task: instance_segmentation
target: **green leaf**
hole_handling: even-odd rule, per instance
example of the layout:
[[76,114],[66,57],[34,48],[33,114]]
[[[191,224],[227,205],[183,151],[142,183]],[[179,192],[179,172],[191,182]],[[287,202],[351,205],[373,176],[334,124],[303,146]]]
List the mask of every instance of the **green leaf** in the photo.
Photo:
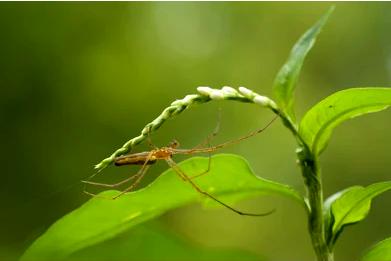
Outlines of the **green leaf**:
[[378,243],[374,246],[365,254],[361,260],[362,261],[391,261],[391,238],[388,238]]
[[[333,240],[333,230],[334,218],[332,214],[331,208],[334,202],[343,195],[343,194],[348,192],[348,191],[356,189],[356,187],[351,187],[344,190],[338,192],[334,194],[327,198],[324,204],[323,214],[325,223],[326,241],[331,247],[334,243],[330,242]],[[338,237],[338,235],[335,236]]]
[[374,197],[391,189],[391,181],[387,181],[373,184],[364,188],[361,186],[354,186],[333,195],[326,200],[325,207],[326,223],[329,227],[326,228],[329,246],[333,246],[345,226],[350,224],[354,224],[364,219],[368,214],[371,206],[371,202]]
[[[169,169],[147,187],[127,194],[115,200],[107,200],[97,197],[90,200],[79,208],[65,216],[54,224],[39,238],[35,241],[25,253],[21,260],[49,260],[65,258],[74,252],[116,236],[134,226],[170,210],[200,200],[205,200],[204,196],[194,190],[190,185],[179,178],[173,170]],[[202,189],[223,200],[225,194],[231,198],[234,194],[240,199],[242,194],[279,194],[295,200],[304,206],[304,201],[301,195],[288,186],[256,177],[250,168],[246,160],[239,156],[227,154],[221,154],[213,157],[210,172],[194,180]],[[195,157],[178,164],[184,172],[191,176],[204,172],[208,164],[208,158]],[[118,195],[118,191],[105,191],[98,196],[105,197],[111,197]],[[264,209],[261,205],[257,212],[269,211],[271,209]]]
[[329,96],[311,108],[305,115],[300,123],[299,134],[315,155],[319,155],[325,148],[334,128],[341,123],[349,119],[362,115],[383,110],[390,106],[391,106],[391,88],[385,88],[370,87],[366,88],[353,88],[337,92]]
[[177,261],[187,260],[190,261],[225,260],[258,261],[263,259],[258,256],[249,252],[237,250],[220,248],[206,248],[193,244],[187,240],[181,238],[155,223],[148,222],[145,224],[136,226],[131,230],[120,235],[113,239],[108,240],[96,245],[86,248],[71,255],[67,260],[78,261],[108,261],[142,260],[155,261],[160,261],[164,260]]
[[273,89],[277,99],[278,104],[284,113],[287,117],[294,121],[295,118],[293,105],[294,103],[294,98],[293,96],[300,72],[306,56],[311,49],[315,42],[317,37],[328,18],[334,9],[334,6],[333,6],[316,22],[309,30],[304,33],[294,46],[291,51],[288,59],[282,67],[275,78],[274,85]]

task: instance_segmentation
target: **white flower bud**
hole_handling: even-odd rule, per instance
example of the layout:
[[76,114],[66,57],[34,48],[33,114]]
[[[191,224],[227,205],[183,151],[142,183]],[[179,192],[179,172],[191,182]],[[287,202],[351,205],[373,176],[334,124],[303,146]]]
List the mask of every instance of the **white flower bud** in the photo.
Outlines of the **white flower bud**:
[[[160,117],[165,120],[169,118],[171,116],[171,112],[167,109],[165,110],[164,110],[162,114],[161,113]],[[152,120],[152,125],[158,125],[160,121],[159,117],[158,119],[157,117],[153,122]]]
[[197,91],[201,94],[207,96],[209,96],[211,92],[213,89],[209,87],[203,86],[199,86],[201,87],[197,87]]
[[150,128],[144,128],[141,133],[143,134],[141,135],[148,135]]
[[225,87],[222,87],[221,91],[222,91],[224,95],[232,96],[237,95],[237,91],[233,88],[228,86],[223,86]]
[[176,100],[170,104],[172,105],[170,106],[179,106],[183,104],[183,100]]
[[186,95],[182,100],[183,103],[187,105],[191,103],[192,103],[193,99],[197,98],[198,96],[199,95],[192,94],[190,95]]
[[224,97],[223,93],[219,90],[216,90],[214,88],[210,94],[210,98],[214,100],[223,100],[224,98]]
[[278,106],[277,105],[274,101],[270,99],[269,102],[268,107],[270,107],[270,108],[278,110]]
[[254,92],[251,90],[244,87],[239,87],[239,92],[245,96],[245,97],[249,98],[253,98],[254,96]]
[[253,102],[264,107],[267,107],[270,103],[271,100],[267,97],[259,95],[257,95],[253,100]]

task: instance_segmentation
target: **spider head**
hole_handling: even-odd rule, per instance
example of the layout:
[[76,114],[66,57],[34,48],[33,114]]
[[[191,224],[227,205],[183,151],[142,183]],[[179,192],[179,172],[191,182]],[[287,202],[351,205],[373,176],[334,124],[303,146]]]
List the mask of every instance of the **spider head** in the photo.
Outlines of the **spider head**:
[[174,139],[169,145],[170,148],[176,148],[180,146],[180,145],[178,141]]

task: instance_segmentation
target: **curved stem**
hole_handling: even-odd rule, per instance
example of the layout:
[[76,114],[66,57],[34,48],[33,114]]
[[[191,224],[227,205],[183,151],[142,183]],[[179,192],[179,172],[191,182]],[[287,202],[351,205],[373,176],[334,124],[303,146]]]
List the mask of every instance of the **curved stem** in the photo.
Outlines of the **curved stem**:
[[244,87],[240,87],[239,91],[230,87],[226,86],[219,89],[213,89],[209,87],[198,87],[197,89],[200,94],[193,94],[187,95],[182,99],[177,100],[173,102],[166,108],[163,111],[159,116],[143,128],[139,136],[133,138],[125,143],[122,147],[118,149],[109,156],[96,165],[97,173],[95,175],[114,162],[116,157],[126,154],[135,146],[146,140],[152,132],[157,130],[169,119],[181,113],[193,105],[206,103],[213,100],[229,100],[247,103],[253,103],[272,110],[277,114],[281,115],[274,101],[267,97],[258,94]]

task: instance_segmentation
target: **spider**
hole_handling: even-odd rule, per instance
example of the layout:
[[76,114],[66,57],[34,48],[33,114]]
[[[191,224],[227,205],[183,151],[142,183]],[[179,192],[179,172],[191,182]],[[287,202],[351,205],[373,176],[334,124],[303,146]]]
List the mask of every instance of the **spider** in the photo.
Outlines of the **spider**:
[[[179,142],[175,140],[173,141],[167,146],[159,148],[153,145],[148,135],[148,143],[153,148],[149,151],[129,154],[115,158],[114,163],[117,166],[132,165],[141,165],[141,167],[136,174],[117,183],[113,184],[109,184],[93,182],[89,180],[82,181],[83,183],[93,185],[114,188],[133,180],[131,185],[111,199],[116,199],[135,188],[140,182],[147,172],[151,165],[155,164],[159,160],[164,160],[183,181],[190,183],[193,188],[198,192],[240,215],[253,216],[264,216],[269,215],[275,211],[273,210],[258,214],[243,212],[236,209],[228,205],[200,188],[193,180],[195,178],[203,175],[209,172],[211,165],[211,153],[222,148],[249,138],[265,130],[276,120],[277,116],[276,116],[264,127],[239,138],[214,146],[210,146],[210,142],[211,138],[217,135],[219,128],[219,124],[211,135],[209,135],[205,141],[192,149],[179,149]],[[189,155],[197,153],[209,153],[209,160],[207,169],[201,173],[190,177],[179,167],[173,159],[173,156],[178,154]],[[84,192],[92,196],[97,196],[85,190]],[[210,147],[203,147],[206,143]]]

